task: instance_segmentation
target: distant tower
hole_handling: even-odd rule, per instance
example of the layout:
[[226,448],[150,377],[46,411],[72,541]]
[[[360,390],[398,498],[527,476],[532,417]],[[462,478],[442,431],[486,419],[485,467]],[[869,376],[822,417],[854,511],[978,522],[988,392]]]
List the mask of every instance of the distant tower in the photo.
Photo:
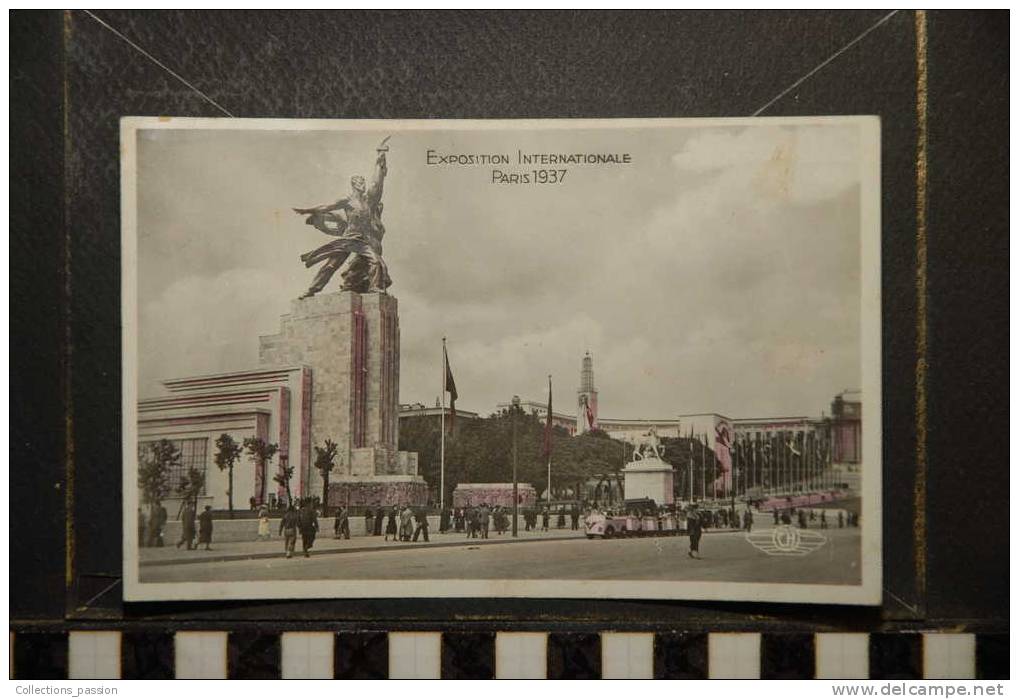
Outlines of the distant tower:
[[[578,390],[578,405],[576,434],[582,434],[597,426],[598,406],[598,394],[594,384],[593,360],[588,350],[582,360],[580,388]],[[591,417],[587,417],[589,412]]]

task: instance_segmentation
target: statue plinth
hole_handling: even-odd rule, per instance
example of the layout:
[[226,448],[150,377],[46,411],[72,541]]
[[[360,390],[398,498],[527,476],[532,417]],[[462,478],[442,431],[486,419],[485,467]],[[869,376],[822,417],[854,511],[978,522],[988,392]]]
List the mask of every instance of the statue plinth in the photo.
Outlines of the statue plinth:
[[673,467],[659,458],[652,456],[629,462],[623,469],[624,479],[624,499],[629,500],[648,498],[653,500],[659,505],[670,505],[674,503],[674,474]]
[[[282,316],[280,334],[260,337],[259,363],[263,366],[285,366],[304,365],[311,369],[310,404],[306,407],[312,443],[320,446],[329,438],[339,445],[335,467],[330,476],[331,483],[341,484],[358,500],[356,490],[373,490],[375,483],[404,483],[407,487],[382,489],[402,497],[413,495],[417,504],[427,500],[427,487],[417,472],[417,454],[398,451],[399,407],[399,324],[397,298],[386,294],[344,291],[294,300],[289,314]],[[301,464],[301,482],[311,485],[305,492],[321,493],[322,477],[309,461]],[[330,501],[334,500],[331,486]]]

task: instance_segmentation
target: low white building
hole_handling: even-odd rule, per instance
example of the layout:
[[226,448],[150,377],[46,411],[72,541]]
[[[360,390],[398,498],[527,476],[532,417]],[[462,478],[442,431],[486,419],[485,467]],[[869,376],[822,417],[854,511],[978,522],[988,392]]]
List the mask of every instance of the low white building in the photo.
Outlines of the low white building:
[[215,465],[216,441],[222,434],[229,434],[239,446],[250,436],[279,445],[279,452],[262,473],[245,452],[236,463],[233,476],[234,509],[248,509],[250,497],[260,501],[283,495],[284,490],[272,480],[282,460],[295,467],[291,487],[294,496],[321,494],[320,480],[311,467],[310,401],[311,379],[309,368],[301,366],[236,372],[163,381],[167,396],[141,399],[138,404],[138,441],[139,455],[153,443],[168,439],[181,453],[180,463],[170,473],[170,497],[163,502],[172,517],[179,505],[178,486],[191,467],[204,474],[205,486],[199,501],[199,509],[209,504],[215,509],[227,509],[228,473]]

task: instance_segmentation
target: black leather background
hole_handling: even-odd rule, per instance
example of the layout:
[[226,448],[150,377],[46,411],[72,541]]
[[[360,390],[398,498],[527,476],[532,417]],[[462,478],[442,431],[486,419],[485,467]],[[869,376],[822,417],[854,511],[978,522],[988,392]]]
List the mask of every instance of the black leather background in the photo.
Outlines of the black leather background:
[[[926,508],[915,512],[916,458],[916,33],[914,12],[900,12],[768,109],[764,115],[877,114],[882,117],[885,605],[880,609],[710,603],[543,601],[316,601],[123,605],[118,584],[120,558],[119,186],[118,117],[125,115],[225,116],[221,111],[83,11],[11,13],[11,617],[26,625],[62,620],[116,622],[122,628],[208,626],[227,619],[234,630],[271,618],[279,628],[329,620],[362,628],[463,627],[590,628],[876,630],[961,623],[965,628],[1007,628],[1008,596],[1008,168],[1008,14],[929,13],[928,451]],[[246,117],[673,117],[750,115],[881,18],[885,12],[463,13],[96,12],[99,17],[233,114]],[[913,535],[918,522],[926,523],[925,563],[917,570]]]

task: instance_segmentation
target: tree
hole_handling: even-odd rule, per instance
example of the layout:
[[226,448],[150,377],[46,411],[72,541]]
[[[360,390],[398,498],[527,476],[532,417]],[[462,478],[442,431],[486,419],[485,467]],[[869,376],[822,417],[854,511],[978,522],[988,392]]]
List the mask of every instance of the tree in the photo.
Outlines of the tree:
[[319,471],[322,477],[323,483],[323,516],[328,516],[328,505],[329,477],[330,472],[335,468],[335,459],[338,449],[338,445],[330,439],[326,439],[324,448],[315,444],[316,457],[315,466]]
[[[513,420],[516,419],[518,476],[520,482],[532,484],[540,493],[546,488],[548,460],[543,455],[545,420],[518,408],[511,408],[486,418],[458,421],[456,440],[446,440],[445,477],[447,499],[457,484],[471,482],[510,482],[512,477],[512,446]],[[625,444],[600,431],[591,432],[573,438],[565,428],[554,426],[552,465],[553,491],[578,490],[578,485],[594,476],[617,472],[625,461]],[[420,474],[434,488],[440,481],[438,460],[439,422],[437,418],[417,418],[410,424],[401,423],[400,449],[418,452]]]
[[[255,464],[259,474],[261,483],[260,502],[265,502],[266,477],[269,463],[279,450],[278,444],[268,443],[257,437],[250,437],[243,440],[244,447],[250,458]],[[281,473],[274,476],[273,480],[280,484],[285,485],[289,503],[291,499],[289,484],[293,469],[293,467],[281,469]]]
[[704,494],[711,496],[712,484],[722,473],[722,467],[716,456],[713,448],[700,439],[684,437],[675,438],[666,437],[662,439],[663,451],[663,459],[677,470],[677,477],[674,483],[674,491],[677,498],[687,500],[691,494],[698,500]]
[[217,466],[221,471],[226,470],[228,473],[228,487],[227,491],[229,516],[233,519],[233,471],[235,463],[238,461],[242,453],[242,449],[229,434],[223,433],[216,441],[217,452],[215,458],[215,462]]
[[293,499],[290,487],[290,482],[294,471],[294,467],[289,465],[286,461],[281,460],[279,471],[273,477],[273,481],[279,485],[284,487],[287,497],[288,505],[292,503]]
[[157,508],[170,492],[170,474],[173,468],[180,464],[181,452],[170,440],[162,439],[161,440],[140,445],[139,464],[139,477],[138,486],[143,502],[153,508]]
[[[418,472],[423,475],[429,483],[433,485],[439,482],[440,442],[439,416],[413,416],[400,419],[399,440],[399,450],[416,452],[418,456]],[[457,421],[456,429],[457,433],[462,432],[464,425],[470,423],[470,420],[462,419]],[[447,448],[449,448],[452,440],[447,440]],[[447,477],[447,490],[450,482]],[[447,467],[447,476],[449,472]]]

